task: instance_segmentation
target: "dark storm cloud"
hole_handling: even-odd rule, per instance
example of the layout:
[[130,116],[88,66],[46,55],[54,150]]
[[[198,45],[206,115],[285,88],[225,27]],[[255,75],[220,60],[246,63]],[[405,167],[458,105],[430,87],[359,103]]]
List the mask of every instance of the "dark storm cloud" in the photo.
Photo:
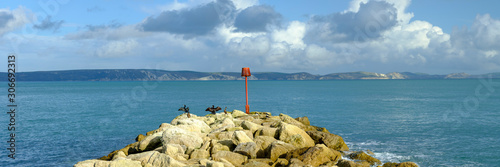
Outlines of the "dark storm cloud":
[[380,37],[380,34],[397,24],[397,9],[392,5],[386,2],[380,1],[369,1],[367,4],[361,3],[358,12],[337,13],[325,16],[315,16],[311,18],[310,23],[312,30],[308,32],[308,40],[315,40],[319,39],[325,41],[363,41]]
[[60,27],[64,21],[60,20],[61,21],[53,21],[51,20],[51,16],[47,16],[41,23],[37,24],[36,23],[33,27],[40,30],[53,30],[53,32],[56,32]]
[[269,25],[279,25],[279,23],[282,19],[282,15],[274,11],[273,7],[262,5],[257,6],[253,6],[245,9],[238,14],[235,20],[234,25],[237,29],[237,31],[250,32],[262,32],[266,31],[266,27]]
[[0,12],[0,28],[1,28],[5,27],[8,22],[14,18],[13,15],[6,12]]
[[156,17],[152,16],[146,19],[143,24],[140,25],[143,31],[160,32],[166,32],[174,34],[181,34],[188,38],[194,36],[205,35],[212,31],[219,25],[230,19],[232,14],[235,10],[234,4],[228,0],[218,0],[218,1],[209,3],[198,7],[186,10],[172,11],[165,11],[161,13]]

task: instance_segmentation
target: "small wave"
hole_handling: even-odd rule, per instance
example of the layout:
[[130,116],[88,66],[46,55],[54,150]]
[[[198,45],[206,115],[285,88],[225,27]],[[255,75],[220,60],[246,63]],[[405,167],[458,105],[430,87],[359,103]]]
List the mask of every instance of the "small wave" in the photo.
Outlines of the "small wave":
[[410,160],[411,157],[409,156],[405,156],[399,155],[392,153],[384,152],[380,153],[374,152],[374,153],[373,157],[378,159],[383,162],[394,162],[398,163]]
[[371,141],[363,142],[346,142],[346,144],[350,147],[355,147],[370,146],[377,146],[382,145],[382,143],[378,141],[374,141],[370,140]]

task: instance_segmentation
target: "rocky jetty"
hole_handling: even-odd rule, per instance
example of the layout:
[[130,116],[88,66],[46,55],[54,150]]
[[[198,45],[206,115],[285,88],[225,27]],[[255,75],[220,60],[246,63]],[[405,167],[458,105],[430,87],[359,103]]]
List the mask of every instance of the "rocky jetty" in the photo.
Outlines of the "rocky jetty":
[[389,162],[384,163],[373,157],[371,151],[350,151],[342,137],[331,133],[326,128],[311,126],[307,117],[293,118],[284,114],[272,117],[270,113],[262,112],[254,112],[247,114],[239,110],[235,110],[226,114],[220,113],[203,116],[197,116],[193,114],[188,118],[186,113],[178,116],[169,123],[162,123],[158,129],[138,135],[135,142],[98,159],[85,160],[77,163],[73,167],[179,167],[183,166],[208,167],[231,167],[235,166],[252,167],[278,167],[327,166],[350,167],[368,167],[372,166],[393,167],[418,167],[414,162],[393,163]]

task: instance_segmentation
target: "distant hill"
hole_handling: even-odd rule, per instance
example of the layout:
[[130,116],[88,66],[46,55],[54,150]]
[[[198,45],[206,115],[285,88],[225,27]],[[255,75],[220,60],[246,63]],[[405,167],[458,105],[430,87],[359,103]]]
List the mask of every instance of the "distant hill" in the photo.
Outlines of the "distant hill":
[[[94,70],[77,70],[55,71],[23,72],[16,73],[16,77],[17,81],[161,81],[184,80],[242,80],[244,79],[239,72],[206,72],[184,71],[170,71],[162,70],[140,69],[96,69]],[[433,75],[422,73],[400,72],[402,73],[394,72],[385,74],[369,72],[355,72],[335,73],[324,75],[315,75],[303,72],[301,73],[289,73],[267,72],[256,72],[248,79],[253,80],[345,80],[374,79],[462,79],[487,78],[490,76],[493,78],[500,78],[500,73],[493,73],[478,75],[472,75],[464,73],[456,73],[445,75]],[[6,77],[7,73],[4,72],[0,74]]]

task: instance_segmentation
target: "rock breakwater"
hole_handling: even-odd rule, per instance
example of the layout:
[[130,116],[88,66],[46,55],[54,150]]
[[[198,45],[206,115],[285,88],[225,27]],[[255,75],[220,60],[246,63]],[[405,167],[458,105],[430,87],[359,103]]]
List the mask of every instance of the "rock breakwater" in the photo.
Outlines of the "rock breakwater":
[[192,113],[189,119],[186,113],[178,116],[169,123],[160,124],[159,128],[143,134],[138,135],[135,142],[98,159],[85,160],[77,163],[73,167],[161,167],[165,166],[178,167],[190,166],[197,167],[231,167],[235,166],[252,167],[286,167],[319,166],[360,167],[380,166],[387,167],[418,167],[414,162],[395,163],[389,162],[384,163],[373,157],[371,151],[350,151],[342,137],[331,133],[324,128],[311,125],[307,117],[293,118],[287,115],[271,116],[271,113],[263,112],[254,112],[247,114],[239,110],[235,110],[226,114],[220,113],[203,116],[197,116]]

